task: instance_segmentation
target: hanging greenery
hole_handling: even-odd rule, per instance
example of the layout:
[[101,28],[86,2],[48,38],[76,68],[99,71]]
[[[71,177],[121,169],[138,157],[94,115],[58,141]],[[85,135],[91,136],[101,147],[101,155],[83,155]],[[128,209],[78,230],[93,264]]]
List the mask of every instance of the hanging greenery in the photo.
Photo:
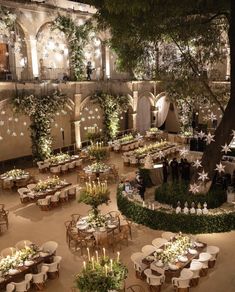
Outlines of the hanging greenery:
[[30,126],[32,146],[32,151],[33,157],[37,160],[43,160],[49,157],[52,150],[51,123],[57,111],[65,106],[67,100],[66,96],[61,94],[59,91],[55,91],[53,94],[44,96],[38,95],[26,95],[20,96],[18,95],[12,99],[13,108],[14,112],[24,114],[30,117],[31,122]]
[[16,18],[16,15],[8,10],[6,7],[0,6],[0,35],[2,35],[4,37],[10,37],[11,31],[13,29]]
[[104,128],[105,134],[109,140],[115,138],[118,132],[120,126],[119,122],[120,120],[120,116],[123,111],[127,110],[129,104],[129,100],[128,96],[120,95],[114,95],[103,93],[96,93],[93,98],[96,98],[100,105],[104,113]]
[[91,22],[89,20],[84,24],[79,26],[75,24],[75,23],[70,17],[64,16],[59,14],[54,21],[52,29],[58,29],[65,34],[70,52],[70,58],[71,66],[74,72],[75,78],[78,81],[83,79],[85,70],[84,65],[84,47],[88,42],[89,34],[92,28]]

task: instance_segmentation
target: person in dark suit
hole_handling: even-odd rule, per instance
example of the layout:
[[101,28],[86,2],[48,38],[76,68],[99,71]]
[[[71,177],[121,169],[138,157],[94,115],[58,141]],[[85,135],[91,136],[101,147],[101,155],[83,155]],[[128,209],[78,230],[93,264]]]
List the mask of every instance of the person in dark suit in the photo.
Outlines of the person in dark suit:
[[177,158],[173,158],[172,162],[170,164],[171,168],[172,180],[174,181],[179,179],[178,163],[176,159]]
[[162,163],[163,165],[163,183],[167,183],[168,175],[169,171],[168,173],[169,164],[167,159],[165,158],[164,158]]

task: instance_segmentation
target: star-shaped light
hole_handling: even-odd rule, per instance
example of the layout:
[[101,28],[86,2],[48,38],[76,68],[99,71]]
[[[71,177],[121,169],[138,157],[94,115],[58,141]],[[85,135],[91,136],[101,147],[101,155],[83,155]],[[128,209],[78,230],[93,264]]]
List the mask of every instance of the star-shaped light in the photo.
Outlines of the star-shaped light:
[[189,152],[189,150],[184,147],[183,149],[180,149],[179,153],[180,151],[180,156],[185,158],[186,156]]
[[0,126],[3,126],[4,125],[4,121],[2,119],[0,122]]
[[216,140],[213,139],[215,135],[212,135],[210,132],[206,135],[205,136],[206,143],[207,145],[214,141]]
[[219,173],[224,172],[225,172],[225,165],[222,165],[221,161],[218,165],[217,163],[216,166],[215,170],[219,172]]
[[220,146],[222,147],[222,150],[220,150],[226,154],[228,153],[226,152],[231,152],[231,150],[227,144],[226,142],[224,146]]
[[232,130],[232,134],[230,134],[234,137],[232,138],[235,138],[235,130]]
[[200,168],[198,167],[202,167],[201,162],[201,161],[197,159],[193,164],[193,167]]
[[216,116],[212,111],[210,115],[209,114],[209,118],[213,123],[214,119],[215,121],[217,117]]
[[201,139],[203,139],[205,135],[206,134],[202,131],[201,130],[198,134],[198,137]]
[[199,190],[200,186],[195,183],[194,184],[190,184],[189,192],[190,192],[194,193],[192,194],[199,193]]
[[209,116],[204,116],[203,119],[203,121],[207,122],[209,118],[207,117]]
[[165,155],[163,151],[159,151],[157,155],[157,157],[161,159],[165,157]]
[[199,178],[198,179],[204,182],[205,181],[209,179],[208,175],[209,174],[204,171],[204,170],[200,173],[197,174],[199,174]]

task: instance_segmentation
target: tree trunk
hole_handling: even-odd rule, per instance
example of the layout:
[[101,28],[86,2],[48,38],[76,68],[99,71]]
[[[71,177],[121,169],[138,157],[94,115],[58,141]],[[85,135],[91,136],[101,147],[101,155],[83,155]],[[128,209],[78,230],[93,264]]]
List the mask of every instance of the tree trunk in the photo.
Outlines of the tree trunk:
[[215,171],[216,164],[220,162],[221,159],[224,154],[221,150],[222,150],[221,146],[223,146],[227,142],[228,146],[232,139],[232,135],[231,135],[233,128],[235,131],[235,1],[231,0],[231,12],[229,28],[230,55],[231,65],[231,80],[230,99],[225,110],[223,117],[220,123],[215,132],[215,142],[211,142],[206,148],[203,154],[202,161],[202,165],[205,171],[208,172],[210,179],[212,179]]

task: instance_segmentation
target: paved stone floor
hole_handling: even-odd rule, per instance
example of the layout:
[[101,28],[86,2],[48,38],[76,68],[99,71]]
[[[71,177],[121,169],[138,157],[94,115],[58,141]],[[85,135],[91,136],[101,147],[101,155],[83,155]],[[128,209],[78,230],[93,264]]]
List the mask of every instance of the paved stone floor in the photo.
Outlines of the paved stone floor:
[[[66,243],[64,222],[69,219],[72,213],[79,213],[86,216],[89,207],[84,204],[78,204],[75,200],[62,207],[46,212],[42,212],[35,204],[25,205],[21,205],[17,192],[0,190],[0,203],[4,203],[10,212],[9,217],[9,230],[0,237],[0,250],[6,247],[14,246],[16,242],[25,239],[29,239],[39,245],[48,240],[55,240],[59,245],[57,254],[63,257],[59,279],[48,281],[45,291],[55,292],[69,292],[73,284],[73,278],[75,274],[81,270],[83,259],[79,252],[75,253],[70,251]],[[191,291],[200,292],[235,292],[235,232],[197,235],[199,239],[206,242],[210,245],[217,245],[221,250],[216,266],[213,270],[210,271],[208,276],[201,279],[198,287],[190,289]],[[140,250],[143,245],[150,244],[154,238],[159,237],[162,231],[152,230],[140,225],[135,225],[133,229],[133,240],[129,242],[129,247],[123,245],[121,249],[121,260],[127,265],[129,272],[126,282],[127,286],[136,283],[141,283],[141,281],[136,279],[130,258],[131,254]],[[125,177],[133,175],[135,168],[123,167],[121,155],[112,153],[110,158],[111,162],[118,166],[120,175]],[[111,195],[111,203],[107,206],[105,205],[101,207],[101,211],[105,213],[109,211],[117,209],[116,202],[116,184],[110,185]],[[75,172],[61,176],[71,183],[76,183],[77,179]],[[36,168],[33,168],[28,170],[38,178],[45,178],[49,174],[40,174]],[[164,284],[162,291],[173,291],[172,285]],[[111,250],[110,255],[116,256]]]

